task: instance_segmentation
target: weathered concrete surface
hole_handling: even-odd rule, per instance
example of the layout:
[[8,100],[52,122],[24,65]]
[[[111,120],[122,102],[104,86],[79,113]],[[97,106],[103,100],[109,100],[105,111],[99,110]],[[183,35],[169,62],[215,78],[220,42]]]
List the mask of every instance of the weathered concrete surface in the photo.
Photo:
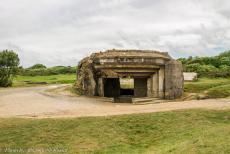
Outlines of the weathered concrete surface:
[[147,84],[147,79],[143,78],[134,78],[134,97],[147,97],[147,89],[148,91]]
[[93,62],[92,57],[86,57],[79,63],[77,71],[77,77],[78,82],[76,83],[77,88],[84,94],[90,96],[92,96],[97,95],[96,86],[97,86],[96,79],[97,81],[95,74],[96,73]]
[[182,68],[182,63],[175,60],[171,60],[166,64],[165,69],[165,98],[168,99],[175,99],[181,97],[183,93],[183,84],[184,82]]
[[97,97],[76,97],[65,95],[59,94],[47,94],[43,91],[49,90],[53,88],[62,87],[62,85],[55,85],[53,86],[32,87],[22,88],[14,88],[0,89],[0,117],[15,117],[38,118],[51,118],[74,117],[97,116],[119,115],[124,114],[143,113],[156,112],[169,111],[183,109],[193,109],[197,108],[214,109],[230,109],[230,99],[214,99],[204,100],[196,101],[198,100],[179,102],[172,102],[155,104],[143,105],[136,105],[125,103],[119,103],[117,104],[106,102],[101,98]]
[[[136,80],[136,86],[134,89],[134,97],[157,97],[163,99],[175,99],[180,97],[183,93],[183,83],[182,64],[173,59],[165,52],[150,51],[140,50],[107,50],[109,51],[94,53],[89,56],[85,58],[79,63],[78,68],[77,74],[78,78],[76,87],[80,89],[84,95],[90,96],[113,97],[119,97],[119,86],[115,86],[115,82],[111,85],[106,82],[109,80],[119,80],[119,78],[130,77],[138,80],[142,78],[144,82],[140,84]],[[116,83],[119,84],[119,81]]]

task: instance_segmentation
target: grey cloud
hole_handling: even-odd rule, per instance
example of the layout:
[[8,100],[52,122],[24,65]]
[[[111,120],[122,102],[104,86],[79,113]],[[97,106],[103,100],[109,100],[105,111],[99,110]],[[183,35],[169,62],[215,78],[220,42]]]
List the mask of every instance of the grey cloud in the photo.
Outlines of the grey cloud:
[[1,0],[0,5],[0,49],[13,49],[17,51],[20,56],[23,66],[29,66],[35,63],[43,63],[49,66],[56,65],[76,65],[79,60],[85,56],[93,52],[112,48],[129,49],[147,49],[168,51],[175,57],[194,55],[213,55],[217,54],[222,50],[226,50],[230,48],[230,23],[229,19],[230,15],[230,1],[226,0],[219,1],[215,0],[176,0],[172,1],[164,0],[160,1],[156,0],[67,0],[41,0],[37,1],[27,0],[10,0]]

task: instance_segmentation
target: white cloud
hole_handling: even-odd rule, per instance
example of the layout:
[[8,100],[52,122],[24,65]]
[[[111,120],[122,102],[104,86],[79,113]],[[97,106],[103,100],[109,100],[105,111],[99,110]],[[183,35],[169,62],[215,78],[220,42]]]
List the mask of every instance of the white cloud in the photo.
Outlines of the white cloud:
[[81,58],[93,52],[103,50],[114,48],[125,49],[147,49],[167,51],[175,57],[194,55],[204,56],[217,54],[230,48],[230,1],[226,0],[216,1],[218,0],[175,0],[171,1],[165,0],[88,0],[11,0],[1,0],[0,5],[0,49],[14,49],[20,54],[21,62],[25,67],[37,63],[43,63],[49,66],[56,65],[76,65]]

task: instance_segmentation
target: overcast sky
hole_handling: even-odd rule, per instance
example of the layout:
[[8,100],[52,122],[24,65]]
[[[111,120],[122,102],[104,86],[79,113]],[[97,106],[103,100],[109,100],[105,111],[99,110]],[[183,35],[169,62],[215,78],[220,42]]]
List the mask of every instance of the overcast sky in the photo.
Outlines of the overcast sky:
[[167,51],[175,58],[193,56],[208,56],[215,55],[222,51],[230,50],[230,0],[0,0],[0,50],[5,49],[13,49],[19,54],[21,61],[21,65],[26,67],[38,63],[42,63],[48,66],[61,65],[76,65],[80,59],[96,51],[103,51],[107,49],[147,49],[152,50]]

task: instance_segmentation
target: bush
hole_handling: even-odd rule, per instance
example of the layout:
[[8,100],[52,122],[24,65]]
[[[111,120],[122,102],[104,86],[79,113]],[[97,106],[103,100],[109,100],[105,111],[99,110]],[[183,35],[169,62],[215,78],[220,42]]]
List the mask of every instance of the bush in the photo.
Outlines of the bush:
[[18,71],[19,59],[18,55],[15,52],[11,51],[5,50],[1,52],[0,53],[0,86],[5,87],[11,86],[12,85],[12,81],[13,77],[15,77]]
[[[226,65],[221,65],[220,68],[221,71],[224,72],[229,71],[230,73],[230,66]],[[230,64],[230,61],[229,62]]]
[[32,68],[23,69],[20,73],[20,75],[29,76],[44,76],[51,75],[66,74],[71,74],[76,73],[76,67],[64,66],[57,66],[49,68],[44,68],[30,69]]
[[36,64],[31,67],[28,69],[42,69],[46,68],[46,66],[42,64]]
[[193,64],[188,64],[185,68],[187,73],[188,72],[197,72],[201,69],[201,65],[199,63],[195,63]]
[[190,64],[185,67],[185,71],[188,72],[197,72],[199,76],[205,76],[206,73],[213,73],[218,71],[218,70],[215,66],[209,65],[201,65],[198,63],[193,63],[195,64]]
[[230,51],[226,51],[228,52],[221,53],[219,56],[211,57],[195,57],[183,58],[177,59],[182,62],[183,66],[183,70],[186,72],[194,72],[198,73],[199,77],[230,77]]
[[230,57],[221,57],[220,60],[221,65],[226,65],[230,67]]

